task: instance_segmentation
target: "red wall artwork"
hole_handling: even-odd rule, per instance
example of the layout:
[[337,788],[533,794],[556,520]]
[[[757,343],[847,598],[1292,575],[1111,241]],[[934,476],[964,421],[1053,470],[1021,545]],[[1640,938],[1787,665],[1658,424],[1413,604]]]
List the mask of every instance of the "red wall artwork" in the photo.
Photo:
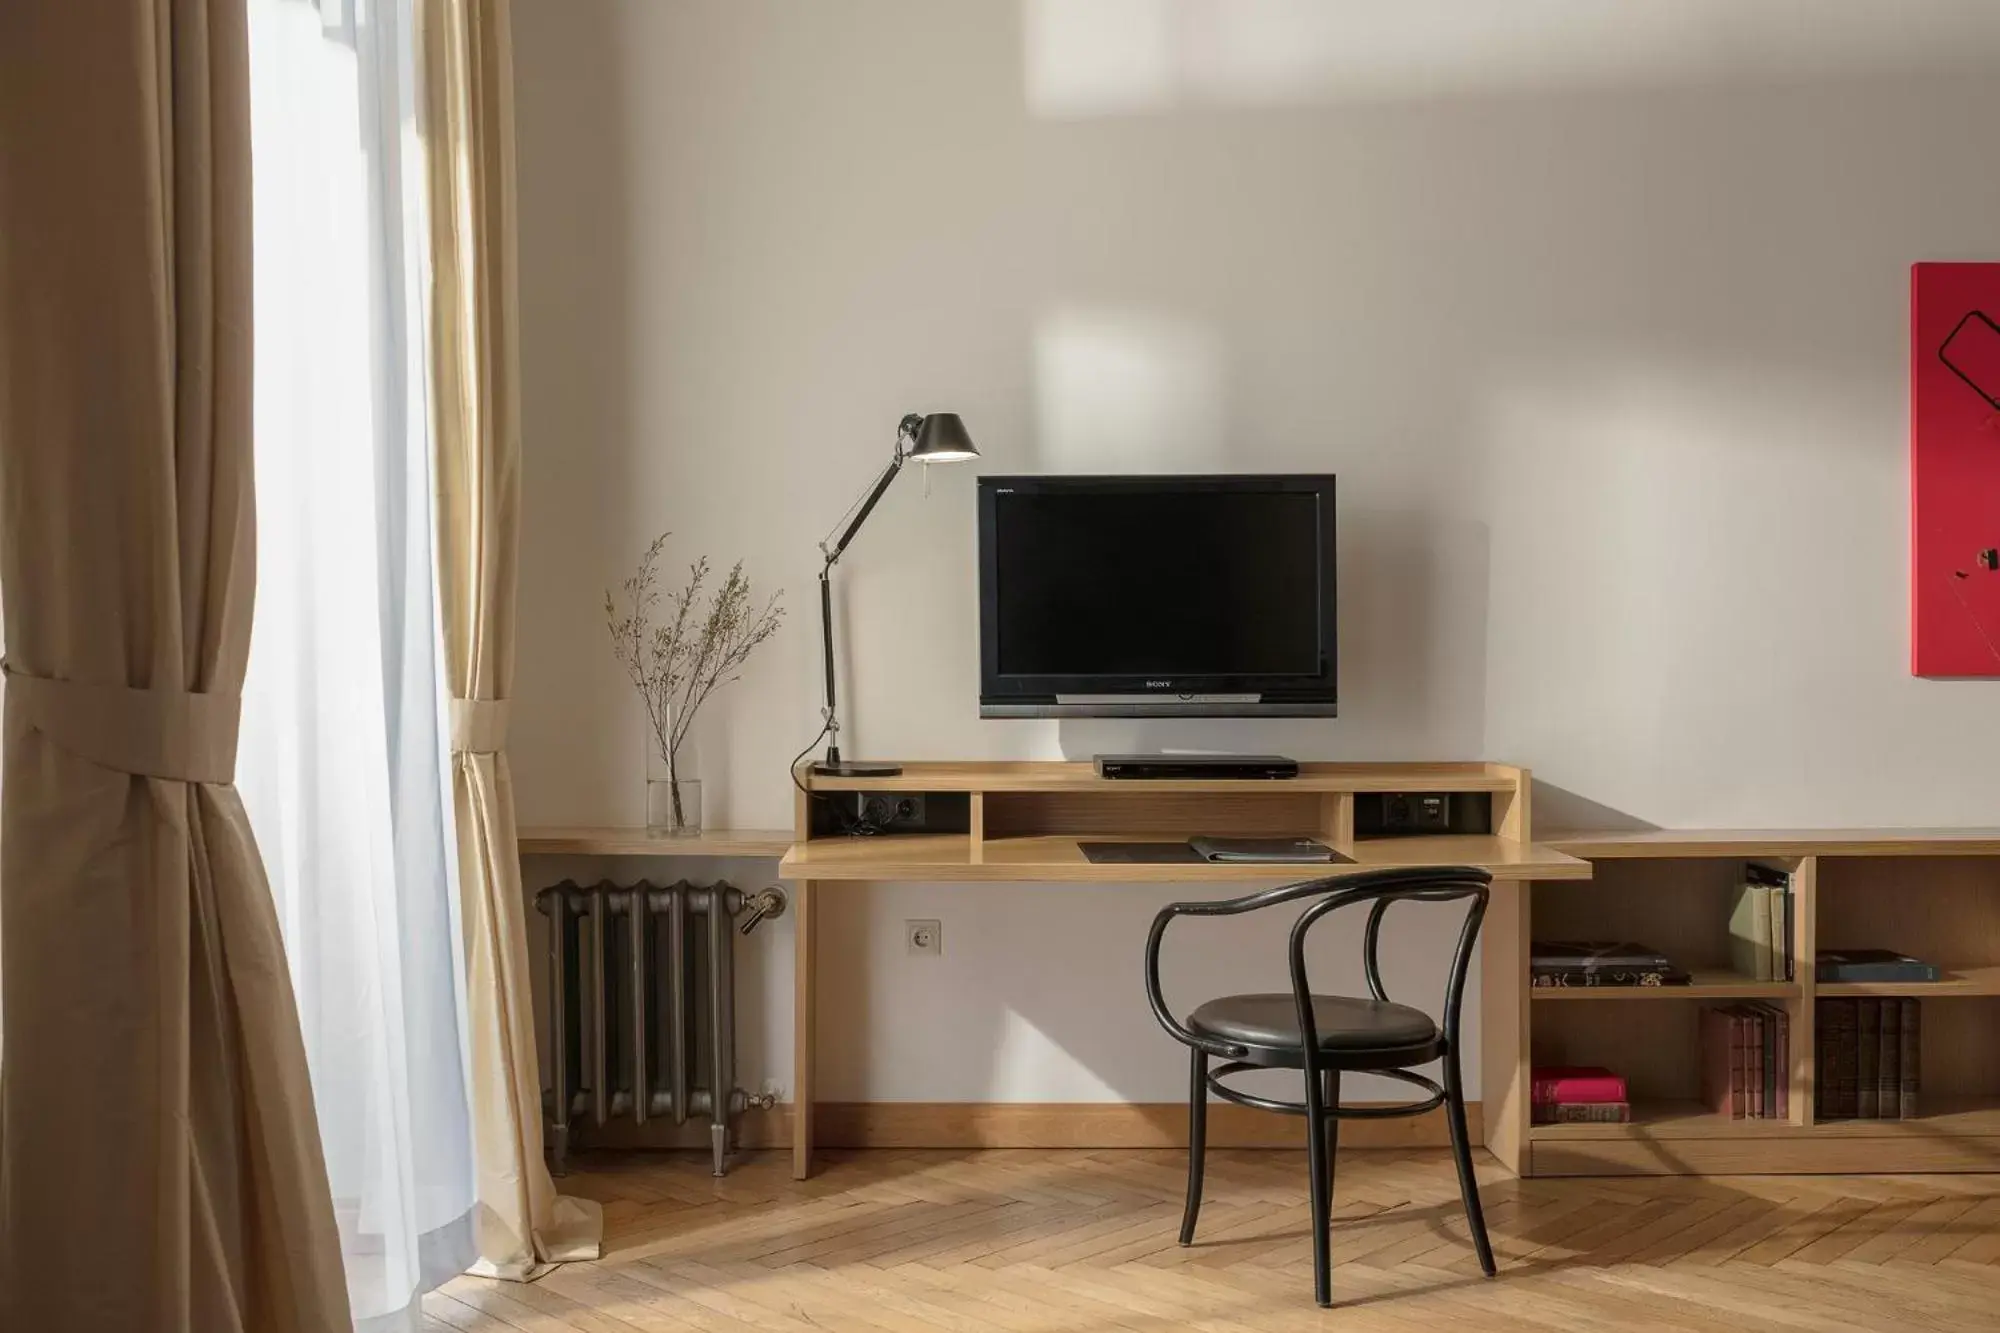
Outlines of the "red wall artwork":
[[1913,265],[1911,332],[1912,671],[1923,677],[2000,677],[2000,263],[1937,263]]

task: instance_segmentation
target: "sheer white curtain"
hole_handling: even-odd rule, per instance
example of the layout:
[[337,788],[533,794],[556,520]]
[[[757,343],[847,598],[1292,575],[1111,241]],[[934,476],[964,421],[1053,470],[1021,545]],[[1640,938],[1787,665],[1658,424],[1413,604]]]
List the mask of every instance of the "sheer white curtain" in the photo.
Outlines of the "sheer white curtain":
[[441,649],[435,596],[423,301],[428,247],[407,0],[250,0],[255,224],[255,407],[259,561],[258,593],[237,780],[264,853],[293,973],[358,1328],[416,1328],[418,1297],[475,1258],[471,1218],[475,1192]]

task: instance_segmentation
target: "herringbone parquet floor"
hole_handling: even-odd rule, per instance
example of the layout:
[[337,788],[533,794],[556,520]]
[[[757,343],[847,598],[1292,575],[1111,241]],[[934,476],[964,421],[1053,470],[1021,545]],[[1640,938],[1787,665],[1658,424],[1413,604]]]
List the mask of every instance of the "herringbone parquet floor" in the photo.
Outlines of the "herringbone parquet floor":
[[1448,1157],[1441,1152],[1355,1152],[1340,1157],[1334,1244],[1336,1309],[1323,1313],[1312,1304],[1303,1154],[1213,1152],[1198,1244],[1175,1245],[1185,1161],[1178,1151],[867,1152],[830,1153],[815,1180],[793,1184],[784,1155],[754,1154],[717,1182],[700,1154],[597,1156],[562,1184],[605,1203],[608,1237],[603,1261],[565,1267],[529,1286],[460,1277],[425,1300],[426,1329],[484,1333],[643,1333],[702,1329],[874,1333],[1330,1329],[1413,1333],[1418,1330],[2000,1330],[2000,1176],[1515,1181],[1494,1168],[1483,1189],[1501,1276],[1482,1280],[1467,1244]]

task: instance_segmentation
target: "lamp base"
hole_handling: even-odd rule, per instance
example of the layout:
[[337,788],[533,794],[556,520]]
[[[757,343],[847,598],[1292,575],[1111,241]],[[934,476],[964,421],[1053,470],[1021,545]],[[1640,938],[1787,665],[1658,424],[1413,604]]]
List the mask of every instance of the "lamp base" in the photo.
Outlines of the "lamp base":
[[899,776],[904,772],[900,765],[877,762],[840,760],[827,761],[823,760],[812,763],[810,771],[815,775],[856,778],[882,778]]

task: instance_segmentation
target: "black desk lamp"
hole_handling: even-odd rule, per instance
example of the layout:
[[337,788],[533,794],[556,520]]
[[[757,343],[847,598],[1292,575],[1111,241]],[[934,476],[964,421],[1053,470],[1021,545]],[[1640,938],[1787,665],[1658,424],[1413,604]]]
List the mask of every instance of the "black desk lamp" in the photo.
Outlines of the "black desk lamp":
[[846,761],[840,757],[836,700],[836,681],[830,586],[830,572],[905,463],[913,460],[922,464],[965,461],[979,457],[957,413],[935,413],[928,415],[908,414],[899,425],[894,455],[838,534],[820,543],[825,562],[819,577],[825,676],[825,703],[823,714],[828,743],[824,759],[812,765],[813,773],[849,777],[891,777],[902,773],[899,765]]

